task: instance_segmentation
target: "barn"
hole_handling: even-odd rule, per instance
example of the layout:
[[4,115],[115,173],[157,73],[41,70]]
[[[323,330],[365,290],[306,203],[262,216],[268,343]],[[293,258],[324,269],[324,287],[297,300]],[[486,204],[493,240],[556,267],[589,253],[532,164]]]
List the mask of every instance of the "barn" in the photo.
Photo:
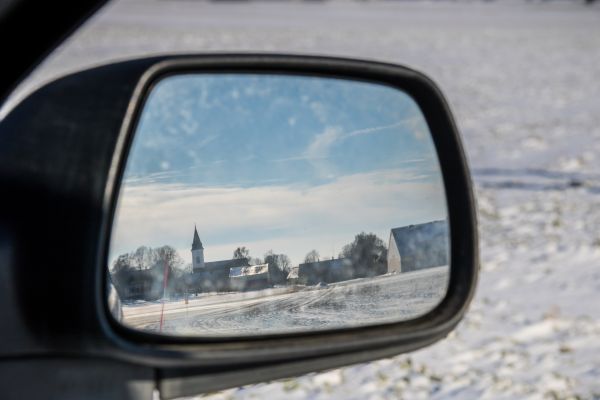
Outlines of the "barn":
[[406,226],[392,229],[390,233],[387,261],[388,273],[393,272],[406,272],[440,266],[448,265],[449,251],[448,220],[441,220],[426,223]]

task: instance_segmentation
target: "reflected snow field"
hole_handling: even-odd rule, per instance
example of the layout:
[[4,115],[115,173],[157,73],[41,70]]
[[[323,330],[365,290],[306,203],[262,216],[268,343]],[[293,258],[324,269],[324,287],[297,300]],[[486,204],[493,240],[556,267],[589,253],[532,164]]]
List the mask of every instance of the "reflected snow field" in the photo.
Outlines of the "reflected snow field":
[[[438,304],[445,294],[448,277],[448,267],[437,267],[418,271],[345,281],[327,285],[284,287],[244,293],[210,293],[192,297],[187,303],[183,300],[165,303],[162,333],[167,334],[199,336],[231,336],[260,333],[265,334],[333,328],[348,325],[348,321],[356,321],[363,325],[407,320],[426,313]],[[155,332],[159,331],[162,304],[139,302],[133,305],[125,304],[123,308],[124,318],[122,322],[130,327]]]

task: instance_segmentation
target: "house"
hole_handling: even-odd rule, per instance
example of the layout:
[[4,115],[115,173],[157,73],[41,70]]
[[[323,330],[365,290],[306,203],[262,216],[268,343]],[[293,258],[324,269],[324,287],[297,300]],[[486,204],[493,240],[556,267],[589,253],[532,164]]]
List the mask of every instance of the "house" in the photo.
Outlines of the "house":
[[335,259],[306,263],[300,264],[298,267],[298,283],[306,285],[314,285],[321,282],[326,283],[330,283],[353,279],[355,276],[351,261],[345,258],[338,258],[340,259]]
[[406,226],[392,229],[390,234],[387,258],[387,263],[388,273],[393,272],[405,272],[446,265],[448,265],[449,251],[448,220],[441,220],[426,223]]
[[231,289],[237,291],[259,290],[267,288],[272,286],[270,279],[269,266],[268,264],[260,264],[260,265],[232,267],[229,270],[229,284]]
[[292,267],[291,267],[286,279],[288,284],[293,285],[294,285],[298,283],[299,275],[299,266],[294,266]]

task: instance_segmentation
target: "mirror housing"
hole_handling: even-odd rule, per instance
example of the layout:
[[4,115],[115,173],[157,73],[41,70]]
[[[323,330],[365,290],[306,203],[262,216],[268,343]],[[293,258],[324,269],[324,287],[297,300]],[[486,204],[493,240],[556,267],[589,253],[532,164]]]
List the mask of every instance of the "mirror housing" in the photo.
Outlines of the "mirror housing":
[[[72,357],[109,359],[156,371],[156,385],[164,398],[217,390],[238,385],[286,377],[391,356],[423,347],[445,337],[460,321],[474,292],[478,268],[477,224],[470,175],[458,132],[447,104],[437,86],[421,73],[402,66],[365,61],[307,56],[233,54],[229,55],[169,56],[140,59],[107,65],[69,75],[48,84],[25,99],[0,123],[0,183],[5,189],[4,207],[0,210],[0,234],[9,251],[0,254],[5,262],[7,278],[14,288],[3,292],[0,304],[7,326],[14,326],[14,336],[0,345],[0,357],[44,357],[68,354]],[[159,336],[125,328],[114,320],[106,302],[109,289],[106,273],[109,241],[119,189],[136,122],[149,91],[160,78],[185,72],[232,72],[306,75],[367,81],[401,89],[415,100],[427,121],[439,159],[447,199],[450,230],[451,271],[446,296],[435,309],[416,319],[401,322],[320,332],[305,332],[244,338],[196,338]],[[41,304],[31,298],[31,293],[54,300]]]

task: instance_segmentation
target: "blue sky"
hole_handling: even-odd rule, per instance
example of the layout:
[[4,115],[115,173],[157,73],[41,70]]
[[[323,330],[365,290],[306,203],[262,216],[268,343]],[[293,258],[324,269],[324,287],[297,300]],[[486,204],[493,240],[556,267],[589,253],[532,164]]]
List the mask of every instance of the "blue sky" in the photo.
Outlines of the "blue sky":
[[270,249],[290,254],[295,263],[301,262],[302,255],[315,248],[325,256],[334,255],[360,231],[374,231],[386,241],[391,228],[445,217],[445,202],[437,158],[425,121],[413,100],[398,90],[375,84],[318,77],[259,75],[198,74],[173,76],[159,82],[149,97],[141,117],[128,161],[113,240],[113,256],[141,245],[171,244],[182,251],[182,257],[188,258],[188,246],[195,222],[205,245],[215,252],[206,260],[228,258],[237,245],[246,245],[256,257]]

